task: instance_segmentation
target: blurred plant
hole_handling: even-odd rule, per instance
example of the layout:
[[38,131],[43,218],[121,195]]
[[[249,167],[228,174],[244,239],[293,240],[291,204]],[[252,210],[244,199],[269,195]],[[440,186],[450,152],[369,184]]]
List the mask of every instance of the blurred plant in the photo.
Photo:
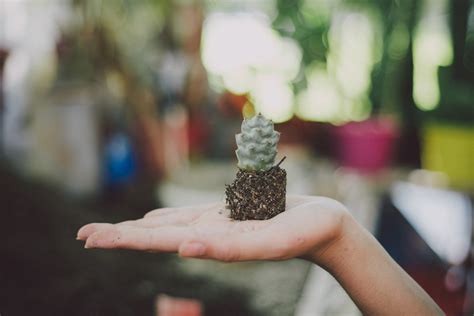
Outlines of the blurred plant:
[[57,77],[57,81],[77,81],[82,80],[86,81],[94,79],[105,73],[103,72],[117,62],[117,56],[113,54],[115,50],[105,29],[100,25],[86,24],[78,29],[63,33],[56,47],[59,63]]
[[293,85],[297,98],[296,114],[303,119],[336,122],[365,119],[369,114],[372,101],[369,99],[370,77],[373,67],[379,62],[381,49],[380,18],[375,6],[370,3],[361,2],[323,1],[289,1],[279,0],[277,4],[279,14],[274,22],[274,26],[282,35],[291,37],[297,41],[303,51],[302,68],[298,77],[294,80]]
[[99,108],[97,112],[100,116],[100,139],[105,148],[103,154],[106,180],[110,183],[123,184],[132,180],[137,181],[156,178],[161,170],[160,159],[160,151],[156,149],[161,135],[157,135],[160,125],[157,97],[159,93],[156,81],[156,68],[159,61],[161,47],[167,44],[165,39],[157,38],[164,26],[167,13],[171,9],[172,3],[147,0],[139,1],[118,0],[114,1],[73,1],[72,9],[73,17],[63,29],[57,45],[58,67],[55,90],[51,94],[64,92],[64,83],[80,87],[83,91],[95,91],[93,103]]
[[[472,101],[474,35],[471,22],[467,32],[468,15],[472,8],[472,0],[455,1],[407,0],[393,1],[389,0],[373,1],[277,0],[278,14],[273,24],[280,34],[296,39],[302,50],[302,72],[294,82],[295,93],[303,95],[299,102],[303,109],[299,114],[305,118],[329,121],[361,120],[370,113],[389,112],[400,115],[404,124],[416,126],[423,116],[421,112],[438,108],[427,116],[465,121],[472,120],[473,111],[469,111]],[[443,12],[449,13],[451,25],[443,21]],[[367,70],[371,77],[364,77]],[[439,66],[449,66],[445,70]],[[447,34],[444,29],[451,29]],[[438,67],[440,72],[438,81]]]
[[326,62],[326,57],[329,49],[328,44],[328,33],[330,25],[330,18],[331,10],[336,2],[331,3],[328,1],[312,1],[298,0],[294,1],[284,0],[278,0],[277,5],[278,15],[274,21],[273,25],[282,35],[294,38],[298,43],[302,49],[303,53],[303,64],[308,65],[315,61]]
[[460,0],[450,2],[450,12],[451,36],[453,39],[453,64],[439,69],[440,100],[439,105],[432,113],[427,113],[427,117],[432,120],[466,125],[472,127],[474,120],[474,47],[474,24],[468,21],[468,15],[474,13],[474,2],[469,0]]
[[155,40],[156,35],[160,32],[164,24],[164,17],[169,10],[171,5],[167,2],[161,2],[146,0],[137,2],[125,0],[109,1],[92,1],[74,0],[73,7],[75,20],[66,28],[58,45],[58,53],[63,62],[66,75],[86,78],[96,75],[103,75],[109,71],[114,70],[131,75],[138,84],[152,85],[150,68],[160,42]]

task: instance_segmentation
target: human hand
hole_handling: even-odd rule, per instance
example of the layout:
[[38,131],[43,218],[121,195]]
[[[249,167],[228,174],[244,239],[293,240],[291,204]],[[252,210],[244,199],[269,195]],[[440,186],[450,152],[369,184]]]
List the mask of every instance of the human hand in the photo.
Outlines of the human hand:
[[287,196],[286,211],[268,220],[260,221],[234,221],[230,219],[223,203],[217,203],[201,206],[159,209],[148,213],[142,219],[115,224],[95,223],[86,225],[79,230],[77,238],[86,242],[84,247],[111,249],[115,248],[140,250],[154,252],[177,252],[183,257],[191,257],[212,259],[229,262],[255,260],[282,260],[298,257],[307,259],[322,266],[336,278],[354,301],[364,315],[444,315],[436,304],[391,258],[373,236],[357,223],[340,203],[327,198],[307,196]]
[[148,213],[141,219],[114,224],[102,223],[94,223],[86,225],[79,230],[77,238],[85,241],[85,248],[122,249],[130,249],[154,252],[177,252],[181,256],[214,259],[226,262],[256,260],[282,260],[297,257],[312,259],[322,256],[327,248],[340,237],[344,220],[348,213],[343,205],[329,198],[308,196],[288,196],[286,211],[268,220],[235,221],[231,220],[223,202],[200,206],[158,209]]

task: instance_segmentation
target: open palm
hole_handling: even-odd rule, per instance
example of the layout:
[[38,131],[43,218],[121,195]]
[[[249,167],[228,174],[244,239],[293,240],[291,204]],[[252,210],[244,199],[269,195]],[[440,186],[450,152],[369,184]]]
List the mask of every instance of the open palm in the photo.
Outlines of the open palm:
[[257,221],[235,221],[231,219],[223,203],[177,208],[164,208],[149,212],[141,219],[114,224],[102,223],[87,224],[78,231],[78,239],[86,241],[85,247],[110,249],[114,248],[129,249],[156,252],[177,252],[184,257],[208,258],[223,261],[270,260],[281,260],[296,257],[303,257],[310,252],[321,251],[336,238],[341,228],[343,215],[347,211],[341,204],[328,198],[308,196],[288,196],[287,200],[286,211],[269,220]]

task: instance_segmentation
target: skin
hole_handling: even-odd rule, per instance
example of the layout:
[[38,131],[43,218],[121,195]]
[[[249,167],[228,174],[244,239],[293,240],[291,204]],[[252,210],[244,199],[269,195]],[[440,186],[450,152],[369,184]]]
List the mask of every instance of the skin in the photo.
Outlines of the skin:
[[85,248],[119,249],[130,249],[153,252],[175,252],[184,257],[211,259],[227,262],[258,260],[284,260],[294,258],[303,258],[321,266],[334,276],[365,315],[444,315],[436,304],[417,283],[396,264],[370,233],[358,224],[343,205],[329,198],[308,196],[288,196],[286,211],[271,219],[263,221],[232,221],[223,203],[179,208],[167,208],[155,210],[148,213],[141,219],[114,224],[104,223],[94,223],[86,225],[79,230],[77,239],[85,241]]

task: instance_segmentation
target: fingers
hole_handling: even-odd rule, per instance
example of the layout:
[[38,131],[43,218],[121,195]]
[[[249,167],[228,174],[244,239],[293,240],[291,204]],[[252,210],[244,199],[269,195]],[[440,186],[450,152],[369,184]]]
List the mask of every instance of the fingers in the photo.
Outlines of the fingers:
[[91,235],[99,231],[112,228],[115,226],[126,226],[131,227],[152,228],[164,226],[169,225],[179,225],[191,223],[193,221],[200,215],[200,214],[183,212],[184,213],[170,214],[161,216],[157,216],[136,220],[132,220],[121,222],[116,224],[104,223],[94,223],[88,224],[84,226],[78,231],[77,238],[79,240],[85,240]]
[[179,248],[179,254],[183,257],[190,257],[212,259],[228,262],[256,260],[281,260],[291,257],[289,240],[286,235],[280,236],[271,230],[264,229],[259,231],[243,233],[235,233],[228,236],[216,235],[187,240],[182,243]]
[[174,212],[176,213],[167,214],[160,216],[152,216],[137,220],[133,220],[122,222],[115,225],[122,226],[129,226],[146,228],[150,228],[163,226],[168,225],[179,225],[188,224],[192,222],[198,218],[200,214],[196,212]]
[[216,202],[212,203],[197,206],[174,207],[163,208],[154,210],[149,212],[144,215],[144,218],[170,214],[184,211],[188,212],[192,212],[201,213],[214,208],[220,207],[222,203]]
[[[214,209],[218,210],[222,205],[222,203],[212,203],[207,205],[176,208],[164,208],[155,210],[147,213],[143,219],[127,221],[116,224],[114,225],[126,226],[130,226],[148,228],[158,227],[168,225],[176,225],[189,224],[198,218],[201,214]],[[94,223],[83,226],[78,232],[77,237],[78,240],[85,240],[92,234],[103,229],[109,228],[114,224],[102,223]]]
[[111,227],[103,229],[94,233],[88,237],[84,248],[123,249],[131,249],[144,251],[163,252],[176,252],[183,241],[194,237],[194,232],[191,228],[187,227],[169,226],[151,229],[138,227],[120,226],[115,225]]
[[91,235],[99,230],[113,227],[113,224],[105,223],[92,223],[86,225],[79,229],[76,239],[81,240],[85,240]]
[[172,213],[182,210],[182,208],[177,208],[167,207],[169,208],[164,208],[156,209],[146,213],[144,216],[144,218],[156,216],[162,215],[166,215]]

